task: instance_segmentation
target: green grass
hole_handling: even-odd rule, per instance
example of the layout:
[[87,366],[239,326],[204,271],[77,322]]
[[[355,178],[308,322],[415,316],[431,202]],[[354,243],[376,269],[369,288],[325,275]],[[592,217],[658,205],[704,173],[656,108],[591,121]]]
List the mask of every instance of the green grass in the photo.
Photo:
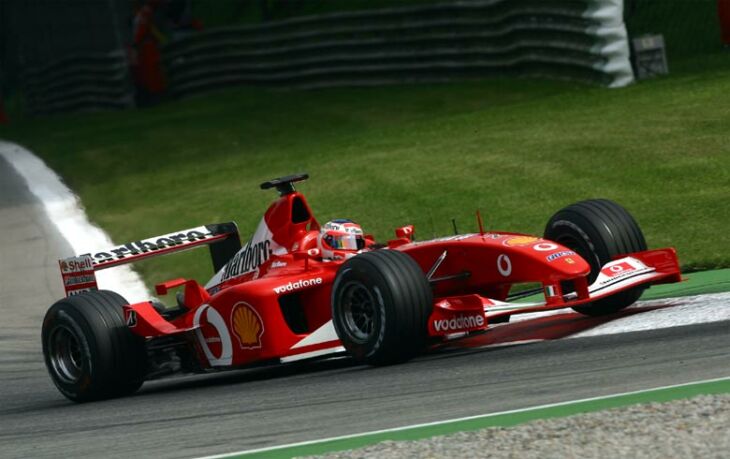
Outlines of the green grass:
[[[727,202],[730,195],[730,55],[703,56],[703,60],[714,59],[713,69],[697,73],[682,73],[616,90],[529,80],[490,80],[455,84],[307,91],[283,91],[243,88],[206,95],[145,110],[67,116],[19,123],[0,129],[0,137],[18,141],[42,156],[82,198],[90,217],[121,242],[212,222],[237,220],[244,236],[252,231],[274,195],[257,189],[263,180],[299,171],[308,171],[313,179],[301,186],[321,222],[336,217],[352,217],[380,239],[390,238],[394,227],[413,222],[421,239],[451,233],[451,218],[456,218],[460,232],[475,230],[474,210],[480,209],[489,228],[540,234],[551,213],[577,200],[596,197],[612,198],[627,207],[641,224],[651,247],[676,246],[685,270],[730,267],[730,215]],[[139,264],[150,283],[182,275],[206,281],[211,271],[203,250]]]

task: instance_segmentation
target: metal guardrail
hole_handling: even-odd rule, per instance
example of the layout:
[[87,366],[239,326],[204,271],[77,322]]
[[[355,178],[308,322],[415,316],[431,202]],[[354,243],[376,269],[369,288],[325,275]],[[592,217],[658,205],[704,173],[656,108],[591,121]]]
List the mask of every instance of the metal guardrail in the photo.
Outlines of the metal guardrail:
[[236,84],[261,84],[294,87],[318,87],[383,84],[418,81],[439,81],[499,75],[532,76],[588,81],[608,86],[622,86],[634,81],[629,59],[627,34],[623,21],[623,0],[476,0],[418,6],[310,16],[253,26],[219,28],[186,37],[168,44],[162,52],[172,92],[177,95],[185,95]]
[[26,71],[23,76],[26,97],[29,110],[33,115],[49,114],[62,112],[88,111],[126,108],[134,105],[133,93],[126,56],[120,50],[109,53],[93,53],[72,55]]

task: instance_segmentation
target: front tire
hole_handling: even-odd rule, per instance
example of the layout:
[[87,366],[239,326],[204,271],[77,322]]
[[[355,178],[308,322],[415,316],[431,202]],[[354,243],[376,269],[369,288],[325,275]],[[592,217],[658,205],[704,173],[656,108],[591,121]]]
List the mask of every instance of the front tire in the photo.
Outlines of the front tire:
[[332,316],[335,329],[344,347],[357,361],[373,365],[385,365],[403,362],[417,355],[425,347],[427,336],[427,321],[432,309],[432,294],[430,286],[419,266],[408,254],[393,250],[380,250],[360,254],[346,261],[338,272],[332,290]]
[[[557,212],[548,222],[545,229],[544,237],[567,247],[575,251],[591,265],[588,281],[591,285],[597,278],[602,266],[618,256],[646,250],[647,246],[642,232],[633,217],[620,205],[612,201],[604,199],[595,199],[575,203]],[[586,305],[573,307],[576,312],[591,316],[601,316],[614,313],[634,303],[641,295],[645,287],[637,287],[610,296]]]
[[146,356],[143,338],[133,334],[125,324],[122,306],[129,304],[119,295],[110,291],[93,291],[65,298],[52,305],[45,316],[42,329],[42,345],[46,366],[55,385],[64,396],[75,402],[84,402],[128,395],[137,391],[144,381]]

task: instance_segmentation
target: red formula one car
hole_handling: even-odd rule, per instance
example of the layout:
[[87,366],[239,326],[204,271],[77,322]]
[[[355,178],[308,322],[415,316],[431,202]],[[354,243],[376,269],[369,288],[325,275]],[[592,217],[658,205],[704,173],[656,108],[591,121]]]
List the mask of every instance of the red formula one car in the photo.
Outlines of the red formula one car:
[[[622,207],[608,200],[587,200],[558,211],[548,222],[543,238],[513,233],[483,231],[415,242],[413,226],[398,227],[395,239],[379,245],[350,220],[336,220],[320,226],[303,195],[294,189],[293,183],[308,178],[303,174],[275,179],[261,185],[262,189],[276,188],[280,195],[266,212],[254,235],[242,248],[235,223],[209,225],[121,245],[107,251],[59,260],[67,297],[53,304],[45,316],[42,333],[45,362],[56,387],[72,401],[85,401],[125,395],[135,392],[144,381],[177,372],[202,372],[305,359],[345,353],[366,364],[379,365],[406,361],[421,352],[428,344],[483,332],[494,324],[508,321],[512,314],[567,308],[589,315],[611,314],[633,303],[649,285],[682,280],[674,249],[648,250],[639,226]],[[203,245],[209,246],[216,275],[203,287],[194,280],[176,279],[155,286],[159,296],[179,287],[176,308],[167,308],[156,299],[130,305],[117,293],[97,289],[95,271],[146,258]],[[545,299],[534,303],[514,302],[515,298],[538,291]],[[539,286],[534,290],[511,295],[514,285],[529,283]]]

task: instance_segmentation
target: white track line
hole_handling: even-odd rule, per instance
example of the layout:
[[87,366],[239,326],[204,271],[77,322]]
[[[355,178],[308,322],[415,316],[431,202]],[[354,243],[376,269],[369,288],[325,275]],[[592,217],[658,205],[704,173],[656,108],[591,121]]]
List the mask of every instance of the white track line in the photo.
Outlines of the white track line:
[[[62,183],[61,178],[42,161],[28,150],[16,144],[0,141],[0,153],[25,181],[32,194],[40,201],[50,221],[67,241],[76,254],[102,251],[116,245],[106,233],[97,226],[90,223],[77,197]],[[103,271],[97,273],[100,288],[114,290],[131,302],[143,301],[150,298],[150,293],[138,274],[127,265]]]
[[399,427],[320,439],[254,449],[201,457],[196,459],[221,459],[239,455],[269,452],[294,447],[306,446],[334,441],[351,439],[380,434],[404,431],[459,422],[480,419],[485,419],[498,416],[521,413],[588,402],[598,401],[625,396],[641,394],[661,390],[672,389],[707,383],[730,381],[730,376],[673,385],[663,386],[653,388],[595,397],[555,403],[499,412],[464,417],[434,422],[417,424]]

